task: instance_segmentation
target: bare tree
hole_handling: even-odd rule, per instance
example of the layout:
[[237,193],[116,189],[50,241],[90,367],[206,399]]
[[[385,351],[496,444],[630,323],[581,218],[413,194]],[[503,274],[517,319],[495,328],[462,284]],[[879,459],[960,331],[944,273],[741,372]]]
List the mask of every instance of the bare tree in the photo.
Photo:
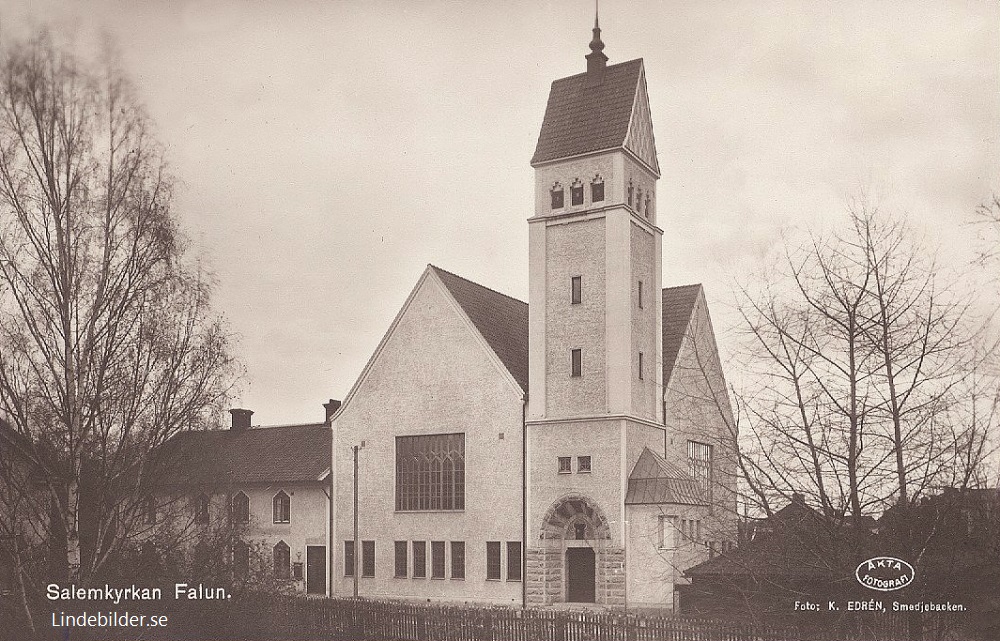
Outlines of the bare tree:
[[980,249],[978,253],[978,261],[984,265],[1000,262],[1000,194],[994,193],[991,198],[979,205],[975,211],[971,223],[976,227],[980,237]]
[[772,513],[771,501],[801,493],[829,523],[843,526],[847,547],[862,548],[872,518],[893,509],[895,549],[919,565],[934,531],[922,520],[920,528],[911,527],[908,515],[923,498],[947,488],[968,488],[982,484],[996,420],[997,381],[987,362],[996,349],[986,344],[985,325],[973,311],[973,294],[958,277],[949,277],[902,219],[884,214],[862,202],[851,207],[846,230],[810,239],[787,249],[779,272],[755,290],[742,289],[740,307],[748,339],[746,379],[753,387],[738,399],[746,414],[742,458],[750,499],[759,498],[758,512]]
[[6,441],[0,480],[10,511],[0,523],[8,535],[44,543],[53,572],[83,584],[93,581],[139,529],[144,506],[157,481],[159,458],[148,455],[179,430],[211,426],[238,372],[223,325],[210,309],[211,280],[188,253],[171,206],[172,184],[161,149],[127,79],[108,56],[99,64],[87,64],[43,34],[6,49],[0,68],[0,413],[16,436],[16,452]]

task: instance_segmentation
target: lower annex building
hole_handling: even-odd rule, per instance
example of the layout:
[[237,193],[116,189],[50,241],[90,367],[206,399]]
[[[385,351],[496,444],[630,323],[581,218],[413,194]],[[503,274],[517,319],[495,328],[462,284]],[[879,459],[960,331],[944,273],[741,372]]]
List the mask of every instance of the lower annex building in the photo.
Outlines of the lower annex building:
[[[434,266],[427,267],[341,406],[332,416],[331,595],[374,597],[541,606],[570,602],[622,607],[675,608],[684,571],[732,545],[737,540],[733,419],[702,286],[661,288],[663,230],[657,226],[656,184],[659,172],[642,59],[608,66],[597,24],[585,72],[553,82],[532,165],[535,170],[535,213],[529,220],[529,305]],[[355,536],[354,485],[359,506]]]

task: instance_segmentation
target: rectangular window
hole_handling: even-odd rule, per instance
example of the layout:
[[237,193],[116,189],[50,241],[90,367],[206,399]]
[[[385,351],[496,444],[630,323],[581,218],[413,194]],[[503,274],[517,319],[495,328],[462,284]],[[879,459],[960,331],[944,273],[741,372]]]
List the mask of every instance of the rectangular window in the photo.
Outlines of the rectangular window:
[[554,209],[562,208],[564,205],[564,193],[562,188],[551,191],[551,208]]
[[461,541],[451,541],[451,579],[465,579],[465,542]]
[[638,378],[643,381],[644,375],[644,360],[643,353],[639,351],[638,358]]
[[694,441],[688,441],[688,451],[689,473],[705,488],[710,488],[712,480],[712,446],[707,444]]
[[571,195],[572,205],[582,205],[584,201],[584,191],[582,183],[577,185],[571,185]]
[[522,554],[521,542],[517,541],[507,542],[507,581],[520,581],[522,578],[521,558]]
[[582,374],[582,349],[573,349],[571,352],[571,377],[580,377]]
[[641,310],[644,306],[643,293],[643,281],[639,280],[638,283],[638,306]]
[[669,515],[660,515],[658,518],[658,547],[662,549],[672,549],[676,547],[677,541],[677,517]]
[[445,543],[442,541],[434,541],[431,543],[432,563],[432,578],[443,579],[445,576]]
[[413,541],[413,578],[426,578],[426,541]]
[[395,541],[394,545],[395,551],[395,571],[394,576],[398,578],[407,578],[408,562],[407,556],[408,544],[406,541]]
[[416,436],[396,436],[396,511],[441,510],[464,510],[465,471],[464,467],[465,433]]
[[375,577],[375,541],[362,541],[362,577]]
[[487,541],[486,576],[487,580],[499,580],[501,577],[501,543],[494,541]]
[[558,457],[558,473],[563,474],[567,474],[572,472],[571,463],[571,457]]
[[587,473],[591,472],[591,456],[579,456],[578,459],[577,471],[581,473]]
[[344,541],[344,576],[354,576],[355,562],[354,545],[354,541]]
[[581,276],[573,276],[571,279],[571,304],[579,304],[582,300],[582,281]]
[[604,200],[604,182],[595,182],[591,183],[592,197],[592,202],[599,202]]

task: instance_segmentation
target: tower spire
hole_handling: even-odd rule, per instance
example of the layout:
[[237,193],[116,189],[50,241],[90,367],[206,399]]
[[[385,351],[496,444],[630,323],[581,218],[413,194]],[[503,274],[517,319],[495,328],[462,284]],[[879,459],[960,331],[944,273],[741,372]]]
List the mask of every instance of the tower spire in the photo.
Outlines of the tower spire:
[[587,71],[590,76],[598,81],[606,65],[608,58],[603,52],[605,46],[601,38],[601,30],[599,24],[599,0],[595,0],[595,21],[593,30],[593,38],[589,45],[591,53],[586,56],[587,62]]

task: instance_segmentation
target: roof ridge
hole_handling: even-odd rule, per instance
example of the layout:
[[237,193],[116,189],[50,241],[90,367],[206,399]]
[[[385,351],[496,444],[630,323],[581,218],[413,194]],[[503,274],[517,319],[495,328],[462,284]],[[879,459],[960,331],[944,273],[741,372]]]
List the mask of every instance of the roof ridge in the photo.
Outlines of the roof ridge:
[[703,283],[691,283],[693,284],[671,286],[669,287],[664,287],[663,291],[673,290],[677,290],[695,288],[703,288]]
[[519,299],[466,278],[452,272],[439,267],[432,264],[428,264],[428,267],[459,279],[463,281],[489,291],[493,293],[524,305],[528,305],[529,304]]
[[[605,66],[605,71],[606,71],[632,63],[644,63],[644,58],[640,57],[610,65]],[[587,70],[573,75],[560,78],[553,81],[553,84],[587,75]]]

